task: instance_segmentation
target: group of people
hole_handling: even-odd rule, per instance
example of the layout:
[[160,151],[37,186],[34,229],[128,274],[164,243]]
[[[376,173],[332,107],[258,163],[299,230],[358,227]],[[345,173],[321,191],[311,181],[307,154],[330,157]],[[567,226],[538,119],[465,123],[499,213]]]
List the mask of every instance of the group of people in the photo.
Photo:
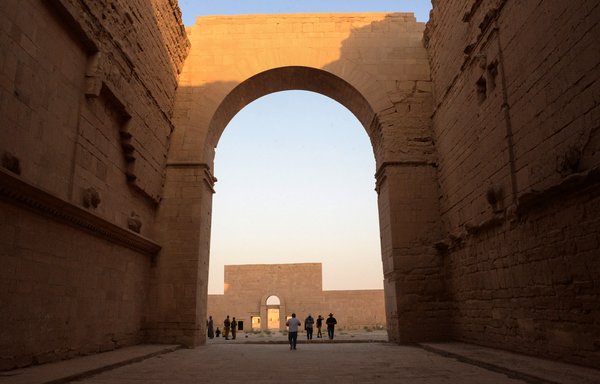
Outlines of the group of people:
[[223,323],[223,332],[220,331],[218,325],[215,331],[214,328],[214,323],[211,315],[207,321],[207,327],[208,336],[211,340],[215,337],[221,337],[221,333],[225,340],[229,340],[230,333],[232,339],[236,339],[236,335],[238,324],[234,316],[231,320],[228,314]]
[[[322,334],[321,329],[323,324],[323,320],[325,320],[328,336],[331,341],[334,337],[335,326],[337,321],[331,312],[326,320],[320,314],[316,320],[309,314],[304,323],[304,327],[307,336],[307,340],[312,340],[313,336],[313,326],[316,325],[317,331],[317,338],[322,338]],[[290,350],[296,350],[298,331],[301,324],[300,320],[297,318],[295,313],[292,313],[292,317],[286,322],[286,326],[288,326],[288,338],[290,346]]]
[[[337,321],[331,312],[326,320],[319,314],[316,320],[309,314],[304,323],[304,328],[306,332],[307,340],[313,340],[313,329],[316,325],[317,331],[317,338],[323,338],[321,330],[324,319],[326,325],[328,337],[331,341],[334,337],[335,327]],[[298,330],[301,325],[301,321],[297,318],[295,313],[292,313],[292,317],[285,323],[288,328],[288,338],[290,346],[290,350],[295,350],[297,342]],[[232,339],[236,339],[236,333],[238,324],[234,316],[231,320],[228,314],[223,323],[223,327],[222,336],[228,341],[231,332]],[[221,332],[218,326],[215,331],[212,316],[209,316],[207,323],[208,338],[220,337]]]

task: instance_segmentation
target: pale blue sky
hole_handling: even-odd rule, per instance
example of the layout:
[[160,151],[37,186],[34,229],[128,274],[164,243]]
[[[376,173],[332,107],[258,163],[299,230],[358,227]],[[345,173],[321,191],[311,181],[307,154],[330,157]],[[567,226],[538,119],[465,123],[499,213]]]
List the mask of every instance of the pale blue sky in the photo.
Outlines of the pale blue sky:
[[[223,267],[227,264],[288,263],[319,262],[323,263],[323,287],[327,290],[350,289],[382,289],[383,282],[376,192],[374,186],[375,161],[371,145],[365,130],[351,112],[335,101],[319,94],[301,91],[289,91],[271,94],[254,101],[239,112],[228,125],[218,144],[214,171],[218,180],[214,197],[209,284],[209,293],[223,293]],[[414,12],[419,21],[426,21],[431,5],[429,0],[367,1],[363,0],[327,1],[291,1],[271,0],[249,1],[209,1],[179,0],[185,25],[194,24],[196,16],[208,15],[315,12]]]
[[179,0],[179,4],[182,11],[184,24],[189,25],[194,24],[196,16],[213,15],[254,14],[293,13],[328,12],[413,12],[418,21],[426,22],[429,18],[429,13],[431,6],[431,0]]

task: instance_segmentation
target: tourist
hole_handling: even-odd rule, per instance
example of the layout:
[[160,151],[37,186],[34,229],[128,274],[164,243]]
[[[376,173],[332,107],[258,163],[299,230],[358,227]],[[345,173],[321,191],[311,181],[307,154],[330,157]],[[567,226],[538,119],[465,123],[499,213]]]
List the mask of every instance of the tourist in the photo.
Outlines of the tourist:
[[306,319],[305,318],[305,323],[304,327],[306,331],[307,339],[308,340],[312,340],[313,332],[313,328],[314,320],[311,315],[310,313]]
[[316,320],[317,334],[317,338],[322,338],[322,334],[321,330],[322,324],[323,319],[321,315],[318,315],[318,317]]
[[238,324],[234,316],[231,322],[231,331],[232,339],[236,339],[237,324]]
[[207,328],[208,336],[211,340],[212,339],[214,338],[214,326],[212,316],[209,316],[209,320],[207,320]]
[[296,314],[292,312],[292,317],[286,322],[286,326],[288,326],[289,327],[288,332],[288,338],[290,346],[290,350],[295,350],[297,341],[298,329],[301,324],[301,322],[296,318]]
[[219,328],[220,327],[217,327],[215,333],[215,334],[218,339],[221,335],[221,332]]
[[229,334],[231,323],[230,319],[228,314],[226,318],[224,321],[224,326],[223,335],[227,341],[228,339],[229,341]]
[[331,341],[334,337],[334,333],[335,325],[337,324],[337,320],[334,318],[332,313],[330,313],[329,316],[326,321],[327,328],[329,339],[331,339]]

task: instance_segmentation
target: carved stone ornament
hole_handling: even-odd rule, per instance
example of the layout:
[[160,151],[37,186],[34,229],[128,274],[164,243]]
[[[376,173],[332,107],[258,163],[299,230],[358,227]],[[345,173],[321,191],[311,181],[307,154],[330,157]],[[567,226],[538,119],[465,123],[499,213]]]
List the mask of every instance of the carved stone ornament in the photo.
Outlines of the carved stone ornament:
[[132,211],[130,217],[129,217],[127,222],[128,226],[129,229],[137,233],[140,233],[142,225],[140,218],[139,214],[138,216],[134,211]]
[[83,189],[82,195],[82,199],[84,207],[89,208],[97,208],[101,201],[100,194],[95,188],[91,187],[84,190]]
[[503,210],[502,204],[503,198],[503,190],[501,186],[496,184],[491,184],[488,188],[486,192],[486,199],[492,208],[495,213]]

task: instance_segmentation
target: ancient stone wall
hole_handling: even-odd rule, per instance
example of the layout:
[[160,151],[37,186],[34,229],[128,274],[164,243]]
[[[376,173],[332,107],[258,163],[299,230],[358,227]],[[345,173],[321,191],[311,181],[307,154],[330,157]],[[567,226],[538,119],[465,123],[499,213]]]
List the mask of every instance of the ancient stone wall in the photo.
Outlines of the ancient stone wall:
[[114,0],[5,0],[0,3],[0,113],[2,124],[0,131],[0,194],[2,201],[0,262],[3,266],[0,355],[0,369],[53,360],[139,342],[143,338],[142,322],[152,258],[161,247],[151,239],[156,206],[161,197],[168,142],[172,129],[170,117],[178,74],[189,47],[175,1]]
[[[600,128],[600,54],[595,40],[600,34],[600,8],[595,0],[525,2],[517,0],[436,0],[427,30],[409,14],[292,15],[207,18],[189,30],[195,49],[186,60],[190,47],[175,0],[4,0],[0,2],[0,277],[0,370],[113,348],[142,340],[197,345],[203,342],[214,178],[211,172],[215,145],[230,119],[250,101],[272,92],[296,88],[323,93],[348,107],[365,127],[374,148],[384,272],[386,319],[392,341],[407,342],[451,338],[597,366],[600,331]],[[353,314],[319,304],[334,300],[352,308],[352,300],[370,295],[359,291],[347,302],[335,291],[296,304],[300,312],[333,312],[349,325]],[[284,309],[295,299],[282,296]]]
[[318,263],[298,263],[300,264],[246,265],[225,265],[224,295],[208,295],[207,312],[213,318],[216,326],[222,327],[222,321],[228,315],[244,322],[244,330],[251,331],[251,316],[261,317],[261,329],[267,329],[267,299],[271,296],[276,296],[279,300],[280,319],[279,324],[281,330],[285,330],[285,319],[294,311],[302,321],[309,314],[316,318],[320,314],[324,317],[333,312],[341,329],[355,329],[384,327],[386,323],[383,290],[356,290],[322,291],[322,265]]
[[143,341],[142,321],[150,271],[150,264],[147,256],[88,234],[77,229],[51,220],[40,215],[0,201],[0,245],[2,249],[0,275],[0,300],[2,307],[0,314],[0,370],[44,363],[85,354],[102,352],[124,346],[137,344]]
[[442,220],[445,234],[437,246],[444,256],[448,291],[453,302],[452,336],[456,339],[598,366],[598,339],[600,335],[600,237],[600,150],[600,108],[597,102],[600,96],[600,56],[595,40],[600,33],[600,9],[596,1],[559,1],[527,2],[507,0],[452,0],[435,2],[425,39],[429,51],[435,98],[433,121],[438,154]]

